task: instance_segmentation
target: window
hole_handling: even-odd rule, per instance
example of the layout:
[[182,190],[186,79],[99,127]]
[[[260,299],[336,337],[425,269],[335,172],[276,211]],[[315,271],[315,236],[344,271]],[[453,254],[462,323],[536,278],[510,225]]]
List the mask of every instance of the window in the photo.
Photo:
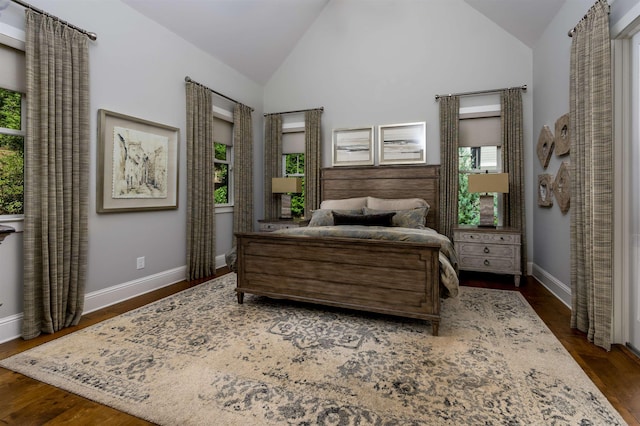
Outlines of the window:
[[305,173],[304,159],[305,143],[305,132],[295,125],[293,127],[283,130],[282,150],[283,154],[282,162],[283,166],[283,176],[300,177],[302,181],[302,193],[298,194],[292,194],[291,201],[291,211],[294,218],[304,217],[304,189],[305,181],[304,177]]
[[214,185],[215,197],[215,203],[217,207],[222,206],[231,206],[233,202],[232,169],[232,142],[233,124],[225,119],[214,117],[214,147],[215,153],[214,157],[215,169]]
[[304,189],[305,185],[304,174],[304,153],[291,153],[287,154],[283,154],[283,175],[286,176],[300,177],[302,181],[302,193],[298,194],[293,194],[291,198],[291,208],[292,216],[295,218],[304,216]]
[[26,110],[25,105],[26,79],[24,51],[0,43],[0,61],[3,65],[0,74],[0,217],[7,216],[23,215],[24,171],[24,164],[23,155],[24,151],[25,123]]
[[[486,112],[482,113],[465,114],[461,111],[459,132],[459,181],[458,220],[459,224],[475,225],[479,224],[479,193],[468,193],[468,174],[473,173],[488,172],[492,173],[501,172],[501,135],[499,111]],[[501,223],[501,215],[502,193],[494,198],[494,210],[499,223]]]
[[0,215],[23,215],[24,166],[23,161],[24,146],[23,113],[23,94],[11,90],[0,88]]

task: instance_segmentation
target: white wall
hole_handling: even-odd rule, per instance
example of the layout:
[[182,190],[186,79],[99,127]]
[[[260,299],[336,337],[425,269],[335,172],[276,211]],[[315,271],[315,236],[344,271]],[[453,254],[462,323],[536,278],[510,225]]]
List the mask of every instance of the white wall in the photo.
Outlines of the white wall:
[[[262,87],[148,19],[118,0],[32,0],[32,4],[82,28],[98,33],[98,40],[90,43],[91,135],[91,151],[88,275],[86,289],[89,297],[94,296],[88,307],[97,307],[113,298],[184,279],[186,258],[186,117],[184,77],[188,75],[203,84],[253,107],[256,209],[262,211]],[[101,108],[180,128],[179,181],[179,209],[171,211],[106,214],[96,214],[95,204],[97,110]],[[16,260],[21,250],[18,238],[10,235],[0,246],[0,268],[3,272],[1,293],[13,295],[0,308],[0,342],[5,336],[2,332],[15,325],[15,316],[21,313],[22,277],[14,274],[11,282],[6,282],[6,271],[22,269]],[[222,256],[231,246],[232,225],[231,214],[219,214],[217,226],[217,253]],[[136,259],[145,255],[147,266],[142,270],[136,270]],[[111,291],[115,286],[120,286],[122,291]],[[14,4],[9,2],[9,8],[19,8]],[[7,249],[16,252],[7,255]]]
[[[381,0],[373,2],[361,0],[333,0],[328,5],[265,87],[264,110],[270,112],[325,106],[322,120],[323,166],[331,166],[332,129],[420,121],[427,121],[427,163],[440,164],[439,124],[438,105],[433,95],[527,85],[531,90],[523,93],[526,175],[526,194],[532,194],[530,158],[534,155],[532,136],[532,92],[536,92],[532,80],[532,50],[461,0],[433,0],[421,2],[410,0]],[[462,98],[463,105],[485,102],[491,104],[499,103],[499,97],[494,95],[480,98]],[[532,217],[527,217],[527,234],[532,235]],[[527,212],[533,207],[533,196],[527,198]]]

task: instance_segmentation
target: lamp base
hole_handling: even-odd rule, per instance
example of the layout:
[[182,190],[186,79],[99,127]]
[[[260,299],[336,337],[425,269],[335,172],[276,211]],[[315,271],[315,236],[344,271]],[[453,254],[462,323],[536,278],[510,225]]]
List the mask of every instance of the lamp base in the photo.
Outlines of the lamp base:
[[493,195],[480,195],[480,220],[479,227],[488,227],[495,228],[494,213],[494,199]]
[[280,219],[290,219],[292,218],[291,207],[291,195],[289,194],[284,193],[282,194],[281,195],[281,210]]

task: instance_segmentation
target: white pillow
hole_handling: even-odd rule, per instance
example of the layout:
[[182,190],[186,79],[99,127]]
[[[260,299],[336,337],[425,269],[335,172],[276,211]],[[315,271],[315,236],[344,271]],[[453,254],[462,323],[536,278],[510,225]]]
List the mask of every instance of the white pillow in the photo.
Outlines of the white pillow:
[[335,200],[325,200],[321,202],[320,209],[339,210],[351,210],[360,209],[366,206],[367,201],[367,197],[357,197],[359,198],[354,198]]
[[408,210],[423,207],[430,207],[428,203],[424,199],[418,198],[396,199],[383,199],[372,197],[367,197],[367,207],[378,210]]

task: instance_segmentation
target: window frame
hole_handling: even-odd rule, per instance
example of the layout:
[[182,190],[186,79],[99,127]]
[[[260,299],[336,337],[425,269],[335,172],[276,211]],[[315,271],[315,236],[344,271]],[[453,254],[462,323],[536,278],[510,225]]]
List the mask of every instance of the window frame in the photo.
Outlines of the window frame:
[[[0,127],[0,134],[5,135],[22,137],[23,143],[23,177],[24,175],[24,144],[26,137],[26,94],[19,91],[7,88],[2,88],[5,90],[9,90],[13,92],[21,94],[20,128],[19,130]],[[19,214],[0,214],[0,223],[19,221],[24,220],[24,200],[23,202],[23,213]],[[25,189],[23,185],[23,201]]]
[[[232,213],[234,210],[234,183],[234,155],[233,140],[231,145],[226,145],[227,149],[227,160],[219,160],[215,158],[215,144],[214,147],[214,175],[215,173],[215,163],[228,164],[228,203],[224,204],[214,204],[215,213]],[[234,127],[233,111],[214,105],[212,107],[212,113],[215,118],[231,123],[232,133],[233,136],[233,125]],[[211,143],[221,143],[214,140]]]
[[[479,173],[487,171],[495,173],[502,173],[502,144],[498,145],[463,146],[458,147],[458,165],[461,158],[460,151],[463,148],[469,148],[471,151],[471,155],[473,155],[473,149],[478,148],[481,150],[483,146],[490,146],[496,148],[496,164],[495,169],[491,168],[482,168],[482,156],[480,159],[480,164],[478,168],[471,168],[468,170],[458,170],[459,177],[464,174],[468,175],[474,173]],[[459,121],[479,116],[484,117],[500,116],[501,112],[501,105],[482,105],[473,107],[461,107],[459,111]],[[496,199],[497,199],[496,210],[497,226],[503,226],[503,217],[502,215],[504,199],[504,194],[498,193]],[[461,225],[459,213],[458,215],[458,225]],[[460,188],[458,198],[460,201]]]

